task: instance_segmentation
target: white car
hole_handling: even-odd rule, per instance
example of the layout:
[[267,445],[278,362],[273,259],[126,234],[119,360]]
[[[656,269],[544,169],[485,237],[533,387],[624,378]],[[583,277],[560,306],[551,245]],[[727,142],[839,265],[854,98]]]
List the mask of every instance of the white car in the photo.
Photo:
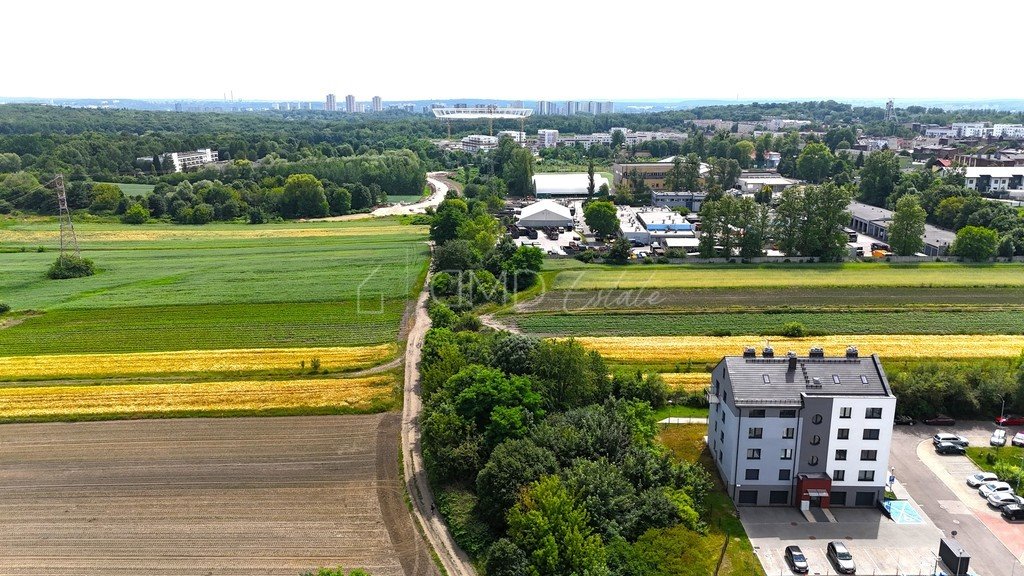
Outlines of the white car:
[[1007,441],[1006,436],[1006,430],[1000,429],[996,429],[993,433],[990,439],[990,446],[1005,446]]
[[964,437],[948,433],[938,433],[933,438],[933,445],[938,445],[939,443],[946,442],[960,445],[965,447],[969,445],[969,441]]
[[983,484],[999,481],[996,473],[986,472],[978,472],[967,476],[966,482],[970,487],[977,488]]
[[987,483],[980,486],[978,490],[980,495],[985,498],[987,498],[994,493],[1007,493],[1012,494],[1014,489],[1006,482],[997,481]]
[[1024,432],[1017,432],[1010,441],[1013,446],[1024,446]]
[[988,505],[998,509],[1005,504],[1015,504],[1019,503],[1019,497],[1009,492],[996,492],[987,497]]

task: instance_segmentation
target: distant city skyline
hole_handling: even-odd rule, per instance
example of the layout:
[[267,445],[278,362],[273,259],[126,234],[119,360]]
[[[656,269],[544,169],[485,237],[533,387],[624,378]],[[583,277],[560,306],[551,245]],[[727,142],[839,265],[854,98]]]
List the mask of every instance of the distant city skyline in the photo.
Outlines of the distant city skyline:
[[[451,100],[454,94],[489,94],[523,100],[574,101],[679,101],[697,99],[782,101],[795,99],[878,100],[987,100],[1020,98],[1024,93],[1024,78],[1014,72],[1011,59],[989,57],[938,30],[970,32],[991,27],[994,13],[945,0],[894,2],[866,0],[853,6],[796,1],[683,4],[657,0],[642,6],[619,5],[613,10],[581,10],[575,5],[524,0],[515,8],[457,0],[445,5],[443,19],[429,2],[403,5],[384,15],[375,4],[325,5],[307,0],[297,0],[281,10],[254,10],[252,5],[232,1],[204,5],[200,11],[170,10],[159,4],[100,0],[90,3],[60,2],[16,3],[7,8],[6,21],[13,23],[0,39],[0,50],[20,56],[7,59],[3,97],[214,100],[232,92],[236,100],[323,102],[327,93],[356,95],[357,102]],[[541,50],[511,40],[494,43],[488,50],[457,50],[458,37],[487,31],[550,31]],[[1024,3],[1006,3],[999,6],[998,21],[1013,22],[1024,16]],[[167,39],[176,41],[183,55],[173,55],[161,47]],[[181,58],[199,45],[206,46],[196,62]],[[577,40],[584,31],[594,42],[582,44]],[[46,22],[45,34],[29,23]],[[342,62],[329,56],[343,52]]]

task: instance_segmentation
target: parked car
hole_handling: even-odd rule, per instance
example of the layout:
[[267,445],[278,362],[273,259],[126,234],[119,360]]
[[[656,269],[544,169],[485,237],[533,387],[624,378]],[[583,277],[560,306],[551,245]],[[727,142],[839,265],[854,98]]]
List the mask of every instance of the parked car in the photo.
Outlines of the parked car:
[[999,481],[991,482],[981,485],[978,489],[979,493],[982,497],[988,498],[991,494],[1003,492],[1006,493],[1013,494],[1013,490],[1011,485],[1005,482]]
[[998,481],[998,478],[996,474],[991,472],[978,472],[967,476],[966,483],[973,488],[977,488],[983,484]]
[[965,447],[969,445],[969,441],[964,437],[948,433],[940,433],[933,436],[933,444],[936,445],[943,442],[960,445]]
[[948,442],[941,442],[935,445],[935,451],[939,454],[953,454],[962,455],[966,453],[966,448],[961,445]]
[[796,573],[808,573],[809,569],[808,564],[801,550],[798,546],[788,546],[785,550],[785,559],[791,570]]
[[994,508],[998,509],[1007,504],[1018,504],[1019,502],[1016,495],[1011,492],[994,492],[987,497],[988,505]]
[[896,415],[894,419],[894,424],[899,425],[913,425],[916,423],[912,417],[905,415]]
[[990,446],[1005,446],[1006,442],[1006,430],[1000,429],[995,430],[990,438]]
[[1011,440],[1011,444],[1014,446],[1024,447],[1024,432],[1017,432]]
[[1024,426],[1024,416],[1016,415],[1006,415],[995,418],[995,423],[1000,426]]
[[944,415],[939,414],[931,418],[923,420],[924,423],[928,425],[939,426],[951,426],[956,424],[955,419]]
[[827,557],[833,565],[837,572],[847,574],[855,574],[856,570],[855,564],[852,555],[849,551],[844,543],[839,541],[833,541],[828,543],[826,553]]
[[1024,521],[1024,507],[1019,504],[1009,504],[1002,507],[1001,514],[1007,521]]

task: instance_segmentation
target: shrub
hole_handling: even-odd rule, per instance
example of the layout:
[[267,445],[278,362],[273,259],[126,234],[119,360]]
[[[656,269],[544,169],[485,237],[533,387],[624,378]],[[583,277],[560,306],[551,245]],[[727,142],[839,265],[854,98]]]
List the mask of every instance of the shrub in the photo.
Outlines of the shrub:
[[594,261],[597,256],[596,251],[588,249],[581,252],[574,257],[581,262],[590,263]]
[[311,372],[316,373],[320,372],[321,366],[321,361],[319,357],[315,357],[311,359],[310,365],[311,367]]
[[150,211],[138,203],[133,203],[121,217],[121,222],[126,224],[137,225],[145,223],[150,218]]
[[786,337],[802,337],[807,335],[808,333],[806,326],[798,322],[786,322],[782,327],[779,334]]
[[985,460],[987,464],[991,466],[996,464],[997,459],[994,453],[989,452],[985,454]]
[[60,255],[47,272],[47,276],[51,279],[69,279],[90,276],[95,274],[94,264],[91,260],[72,255]]
[[4,303],[0,303],[0,315],[6,314],[7,313],[11,310],[11,306],[8,304]]
[[255,207],[249,210],[248,216],[248,220],[249,224],[257,225],[267,223],[268,219],[267,215],[261,208]]

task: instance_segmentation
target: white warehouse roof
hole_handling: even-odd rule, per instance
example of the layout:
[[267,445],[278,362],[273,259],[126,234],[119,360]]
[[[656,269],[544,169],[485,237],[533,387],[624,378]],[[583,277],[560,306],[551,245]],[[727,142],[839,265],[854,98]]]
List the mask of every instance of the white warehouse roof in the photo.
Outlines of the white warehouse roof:
[[[560,174],[537,174],[532,178],[537,196],[575,196],[580,197],[587,196],[589,180],[587,173],[564,173]],[[600,188],[602,184],[606,184],[610,187],[608,180],[600,174],[595,174],[595,191]]]
[[520,215],[519,224],[526,227],[536,228],[551,227],[573,227],[573,219],[569,208],[552,200],[541,200],[523,208]]

